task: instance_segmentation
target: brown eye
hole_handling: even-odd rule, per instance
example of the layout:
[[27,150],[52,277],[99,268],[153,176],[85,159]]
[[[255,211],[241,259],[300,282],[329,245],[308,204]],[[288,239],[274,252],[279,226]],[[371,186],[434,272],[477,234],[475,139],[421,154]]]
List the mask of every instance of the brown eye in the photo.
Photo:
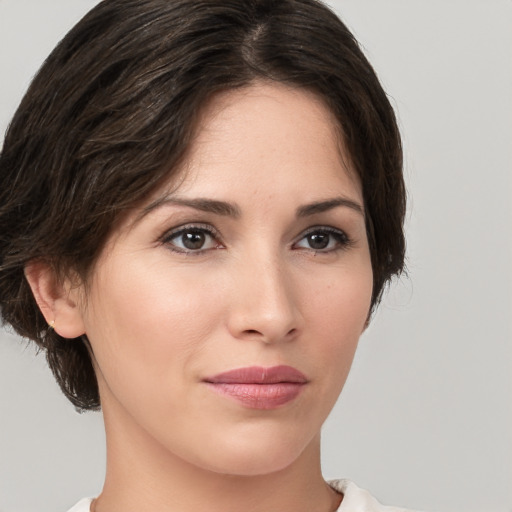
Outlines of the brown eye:
[[331,235],[326,233],[317,233],[306,236],[309,245],[312,249],[319,250],[324,249],[328,247],[330,241]]
[[206,234],[198,230],[193,230],[186,232],[181,235],[181,242],[184,248],[191,250],[197,250],[202,249],[204,245],[206,240]]
[[199,253],[211,249],[220,248],[221,246],[216,236],[209,227],[186,227],[186,226],[173,231],[164,237],[163,242],[175,252],[190,253],[195,252]]
[[346,234],[342,231],[334,228],[324,227],[317,227],[309,230],[294,244],[294,248],[304,249],[308,249],[313,251],[326,252],[347,247],[350,242]]

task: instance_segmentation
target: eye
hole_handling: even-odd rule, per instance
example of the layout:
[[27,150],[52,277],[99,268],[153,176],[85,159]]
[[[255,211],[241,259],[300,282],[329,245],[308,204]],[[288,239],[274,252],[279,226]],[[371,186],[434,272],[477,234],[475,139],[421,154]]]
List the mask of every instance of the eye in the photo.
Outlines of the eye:
[[200,252],[212,249],[222,248],[222,246],[218,240],[216,234],[210,226],[183,226],[166,234],[161,242],[167,245],[173,250],[177,252],[186,253]]
[[346,234],[342,231],[334,228],[326,227],[315,227],[310,229],[294,244],[294,248],[307,249],[319,252],[328,252],[339,249],[345,248],[350,244],[350,240]]

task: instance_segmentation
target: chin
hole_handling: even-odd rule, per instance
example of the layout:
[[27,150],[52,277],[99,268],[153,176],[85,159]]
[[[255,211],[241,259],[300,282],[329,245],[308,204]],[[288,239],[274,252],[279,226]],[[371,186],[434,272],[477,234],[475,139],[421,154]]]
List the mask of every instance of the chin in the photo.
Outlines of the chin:
[[298,459],[297,455],[292,456],[288,454],[282,456],[274,454],[260,454],[253,454],[250,456],[235,456],[229,459],[220,461],[216,461],[217,463],[205,468],[213,472],[220,474],[244,477],[261,476],[270,474],[282,471],[291,466]]
[[201,464],[206,469],[221,474],[229,474],[235,476],[259,476],[278,472],[290,467],[299,460],[310,447],[319,446],[315,438],[309,443],[303,439],[294,439],[289,436],[275,436],[271,439],[258,440],[256,435],[241,438],[233,438],[224,443],[218,442],[215,449],[208,450],[209,454],[210,464],[205,461]]

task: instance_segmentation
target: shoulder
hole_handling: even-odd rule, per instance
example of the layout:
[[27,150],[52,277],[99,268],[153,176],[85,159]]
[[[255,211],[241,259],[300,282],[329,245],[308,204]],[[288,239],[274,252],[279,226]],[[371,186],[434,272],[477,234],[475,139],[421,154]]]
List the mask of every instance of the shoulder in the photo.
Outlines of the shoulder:
[[85,498],[81,500],[75,505],[67,512],[90,512],[90,507],[92,500],[92,498]]
[[389,506],[385,506],[381,504],[366,490],[359,487],[349,480],[345,479],[338,480],[333,480],[328,482],[331,487],[345,496],[337,512],[415,512],[404,508]]

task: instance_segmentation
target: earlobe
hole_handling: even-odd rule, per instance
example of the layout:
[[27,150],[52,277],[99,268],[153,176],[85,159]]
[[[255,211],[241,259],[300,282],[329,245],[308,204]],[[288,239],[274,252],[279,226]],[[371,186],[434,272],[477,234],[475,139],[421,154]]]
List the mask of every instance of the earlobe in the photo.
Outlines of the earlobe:
[[63,280],[59,279],[51,265],[42,261],[31,261],[25,267],[24,272],[38,306],[49,325],[61,336],[67,338],[75,338],[85,334],[85,329],[81,310],[79,306],[78,295],[79,291],[77,287],[72,285],[71,281],[67,278]]

